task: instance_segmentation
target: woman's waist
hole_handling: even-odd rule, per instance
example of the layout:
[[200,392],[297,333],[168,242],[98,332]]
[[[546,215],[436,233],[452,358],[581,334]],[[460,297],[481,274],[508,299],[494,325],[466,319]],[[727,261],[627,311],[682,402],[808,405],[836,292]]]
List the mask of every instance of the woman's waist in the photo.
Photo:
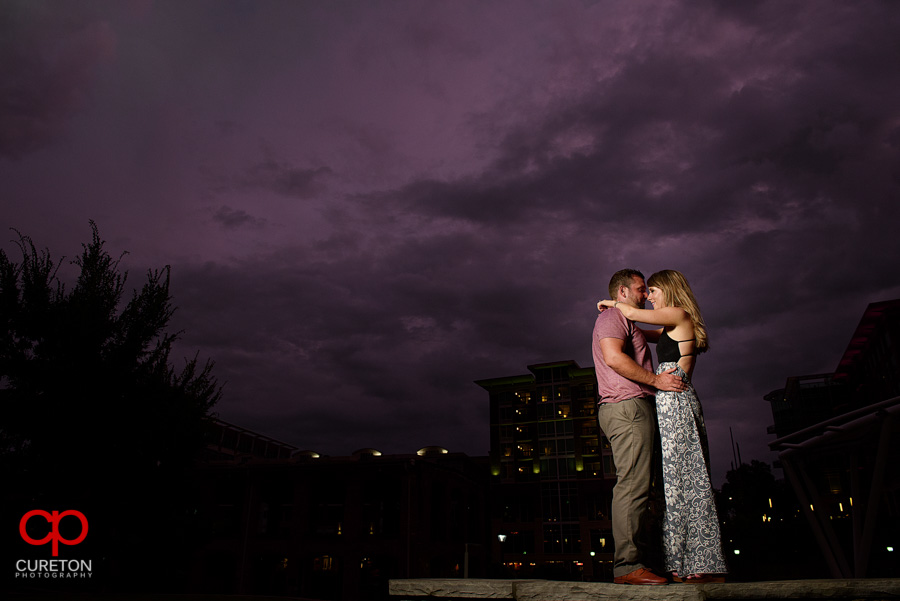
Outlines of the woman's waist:
[[690,377],[682,366],[677,362],[671,361],[667,361],[659,364],[656,369],[656,375],[675,369],[674,374],[680,376],[685,382],[690,382]]

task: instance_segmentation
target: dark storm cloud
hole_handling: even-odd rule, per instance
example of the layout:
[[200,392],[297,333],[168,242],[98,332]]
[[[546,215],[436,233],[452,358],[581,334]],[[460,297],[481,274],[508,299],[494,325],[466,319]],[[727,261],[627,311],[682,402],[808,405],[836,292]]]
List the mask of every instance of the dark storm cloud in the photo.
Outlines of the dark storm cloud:
[[267,189],[284,196],[305,199],[313,197],[323,189],[323,177],[332,173],[331,169],[327,167],[307,168],[299,168],[284,162],[268,159],[248,167],[243,178],[239,180],[239,185],[248,188],[258,188]]
[[[763,395],[793,374],[833,370],[865,305],[898,293],[898,282],[890,276],[897,249],[893,232],[899,214],[896,169],[900,161],[895,142],[900,91],[895,71],[869,63],[896,64],[898,45],[892,40],[898,16],[893,13],[876,26],[865,8],[846,16],[842,10],[791,19],[772,30],[756,24],[752,14],[744,14],[738,23],[702,21],[713,29],[743,26],[748,42],[728,49],[725,56],[692,50],[687,39],[676,53],[663,42],[638,52],[612,76],[524,121],[502,138],[495,161],[481,174],[454,180],[423,179],[370,197],[364,204],[369,220],[418,224],[411,239],[383,239],[365,248],[386,254],[395,270],[381,284],[407,295],[373,302],[433,318],[456,312],[471,338],[453,337],[459,355],[474,347],[500,359],[472,367],[479,376],[524,372],[525,364],[572,357],[587,365],[584,338],[591,316],[558,325],[580,310],[573,301],[604,294],[606,276],[627,263],[646,269],[679,268],[691,278],[713,330],[713,349],[701,368],[719,455],[731,446],[723,440],[732,425],[745,448],[765,456]],[[564,253],[557,251],[548,263],[541,262],[540,238],[587,241],[584,248],[598,251],[594,260],[573,258],[574,269],[590,276],[576,283],[557,274]],[[416,308],[409,304],[430,287],[433,276],[455,284]],[[470,232],[443,247],[429,236],[449,228]],[[839,21],[843,28],[823,39],[820,29],[834,29]],[[860,48],[847,43],[865,35]]]
[[[649,238],[670,230],[709,234],[743,228],[750,237],[758,230],[781,230],[813,241],[834,234],[884,228],[887,199],[897,196],[896,184],[897,152],[890,142],[895,133],[899,91],[894,70],[870,66],[899,63],[900,47],[892,41],[898,18],[871,19],[863,8],[846,21],[844,11],[810,15],[810,22],[792,31],[747,31],[755,51],[751,71],[746,58],[735,54],[733,61],[701,53],[675,52],[663,43],[638,53],[612,78],[599,83],[574,104],[569,100],[505,136],[501,154],[490,171],[463,182],[428,181],[411,184],[395,197],[401,209],[489,224],[540,222],[549,216],[609,227],[632,227],[639,223]],[[762,43],[779,34],[792,39],[793,56],[782,43],[767,47]],[[820,27],[833,28],[837,20],[844,29],[836,37],[822,38]],[[564,139],[577,136],[589,141],[567,152]],[[866,42],[849,47],[847,43],[861,36]]]
[[[353,245],[342,241],[290,248],[266,257],[231,266],[215,265],[173,275],[173,290],[179,301],[187,347],[202,344],[225,374],[240,374],[229,378],[226,397],[220,408],[223,414],[259,422],[262,414],[281,415],[265,429],[270,435],[304,441],[324,440],[321,424],[332,422],[330,441],[303,444],[331,454],[346,453],[364,443],[385,451],[408,452],[432,442],[474,453],[486,453],[485,401],[472,380],[516,369],[552,353],[571,353],[571,341],[554,342],[561,326],[587,346],[581,323],[565,324],[559,310],[570,302],[568,290],[548,288],[540,271],[511,281],[509,275],[518,269],[518,259],[503,248],[508,241],[484,236],[477,231],[391,238],[377,235]],[[356,423],[368,426],[365,438],[353,438]],[[219,333],[224,322],[231,324],[228,340]],[[256,404],[256,399],[265,399],[265,410]]]
[[261,226],[265,224],[265,220],[254,217],[245,211],[237,209],[233,209],[227,206],[221,206],[213,215],[213,219],[226,228],[236,228],[244,226]]
[[[596,304],[614,271],[625,266],[684,271],[698,296],[711,332],[712,351],[703,357],[695,376],[711,434],[716,484],[731,458],[729,427],[741,445],[743,458],[770,458],[765,427],[772,421],[762,395],[783,385],[786,376],[833,370],[866,304],[900,296],[895,225],[900,217],[900,10],[887,2],[315,3],[158,2],[123,35],[122,20],[108,20],[119,37],[115,62],[106,63],[98,41],[106,20],[87,16],[68,34],[73,53],[70,79],[60,78],[60,52],[38,53],[56,31],[48,12],[21,13],[11,43],[0,37],[4,57],[34,51],[37,68],[26,72],[21,61],[0,65],[14,97],[38,100],[3,106],[3,130],[26,132],[17,138],[5,132],[0,154],[22,158],[2,165],[31,203],[19,203],[16,216],[39,230],[67,232],[67,223],[53,223],[59,198],[70,199],[57,220],[98,220],[104,235],[120,239],[130,258],[173,264],[176,325],[186,357],[200,349],[227,383],[220,417],[304,448],[340,455],[369,445],[387,452],[410,452],[429,443],[474,454],[487,453],[487,394],[473,380],[528,372],[526,365],[572,358],[587,367]],[[69,122],[77,125],[70,149],[57,141]],[[57,153],[29,161],[34,147]],[[41,233],[14,222],[42,244]]]
[[[455,376],[458,365],[449,363],[445,344],[454,343],[462,324],[454,324],[438,300],[448,291],[431,291],[409,283],[410,273],[396,266],[387,257],[384,264],[372,266],[353,256],[336,258],[298,249],[290,253],[306,257],[302,263],[281,264],[278,257],[232,269],[212,266],[182,276],[202,298],[196,300],[188,290],[179,294],[182,311],[202,318],[190,320],[184,343],[190,345],[202,339],[228,373],[241,373],[241,380],[228,383],[229,396],[238,404],[231,407],[225,402],[222,410],[260,415],[253,399],[267,399],[268,408],[261,413],[282,415],[286,421],[304,425],[299,431],[312,442],[322,437],[322,422],[332,423],[327,431],[352,430],[353,422],[386,424],[370,434],[367,445],[410,451],[403,437],[390,442],[398,427],[423,421],[423,415],[437,411],[435,424],[457,422],[458,409],[450,401],[467,383]],[[223,317],[215,307],[194,305],[216,290],[230,290],[228,301],[218,306],[236,326],[230,338],[215,346],[209,346]],[[340,455],[364,443],[345,434],[316,449]],[[434,405],[439,399],[447,401],[443,411]],[[287,435],[280,425],[273,434]],[[445,303],[459,302],[448,294]],[[476,424],[465,428],[479,430],[483,426]]]
[[68,120],[75,112],[83,107],[99,65],[113,57],[117,39],[107,23],[93,16],[90,9],[73,3],[62,5],[39,1],[11,0],[0,4],[0,156],[16,159],[36,150],[55,140],[65,128]]

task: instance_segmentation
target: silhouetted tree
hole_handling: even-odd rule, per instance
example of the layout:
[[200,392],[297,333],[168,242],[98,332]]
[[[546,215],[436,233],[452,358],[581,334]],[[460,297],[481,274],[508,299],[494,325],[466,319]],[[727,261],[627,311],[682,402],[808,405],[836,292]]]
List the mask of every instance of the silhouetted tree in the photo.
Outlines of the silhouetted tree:
[[111,550],[155,554],[170,545],[182,504],[177,498],[187,470],[203,443],[203,424],[222,391],[212,374],[212,361],[200,367],[195,356],[178,371],[168,363],[176,334],[165,331],[174,310],[169,289],[169,267],[149,271],[142,287],[125,300],[127,275],[105,249],[95,224],[91,221],[92,239],[73,262],[80,271],[71,291],[58,279],[58,266],[47,251],[38,251],[29,237],[18,235],[22,262],[14,262],[0,249],[0,467],[4,472],[6,504],[11,510],[89,508],[93,547],[110,559],[110,572],[121,572]]

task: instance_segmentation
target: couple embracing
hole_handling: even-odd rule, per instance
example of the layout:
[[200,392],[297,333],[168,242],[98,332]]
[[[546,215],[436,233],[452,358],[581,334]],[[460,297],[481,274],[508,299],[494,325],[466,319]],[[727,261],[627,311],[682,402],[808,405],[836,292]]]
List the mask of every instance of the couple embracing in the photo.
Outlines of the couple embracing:
[[[648,510],[657,436],[661,443],[665,511],[662,527],[665,570],[675,582],[703,582],[722,581],[726,568],[710,476],[706,430],[699,401],[690,380],[698,355],[708,349],[707,332],[696,301],[685,277],[674,269],[654,273],[646,283],[641,272],[626,268],[614,274],[608,287],[611,299],[598,302],[601,311],[594,326],[592,349],[599,394],[598,421],[611,446],[617,477],[612,500],[613,537],[615,541],[614,583],[626,584],[667,584],[669,580],[653,573],[645,563],[643,532]],[[657,345],[658,365],[654,372],[648,341]],[[646,330],[636,327],[635,322],[659,326]],[[648,296],[655,310],[643,309]]]

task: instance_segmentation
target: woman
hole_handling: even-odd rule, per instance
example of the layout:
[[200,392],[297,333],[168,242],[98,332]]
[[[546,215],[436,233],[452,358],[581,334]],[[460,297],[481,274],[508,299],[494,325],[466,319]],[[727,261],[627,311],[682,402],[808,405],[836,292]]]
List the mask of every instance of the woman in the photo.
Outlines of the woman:
[[664,488],[666,505],[663,533],[666,567],[675,581],[694,582],[724,581],[723,575],[727,570],[722,549],[720,529],[711,485],[706,430],[699,400],[690,381],[698,355],[709,349],[706,329],[695,298],[687,281],[679,271],[663,270],[652,275],[648,280],[648,297],[655,310],[647,310],[611,300],[599,301],[598,309],[617,308],[630,320],[663,327],[644,331],[648,340],[657,343],[658,368],[657,374],[674,368],[688,386],[684,392],[657,391],[656,402],[662,447]]

